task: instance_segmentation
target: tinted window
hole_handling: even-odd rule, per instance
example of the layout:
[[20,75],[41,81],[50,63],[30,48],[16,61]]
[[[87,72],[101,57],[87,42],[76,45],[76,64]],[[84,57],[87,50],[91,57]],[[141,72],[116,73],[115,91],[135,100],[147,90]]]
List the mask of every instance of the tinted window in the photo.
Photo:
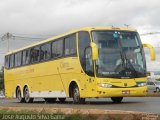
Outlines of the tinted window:
[[52,57],[54,58],[61,57],[63,54],[63,40],[56,40],[58,41],[54,41],[52,44]]
[[69,37],[65,38],[65,55],[75,55],[76,53],[76,34],[73,35]]
[[40,52],[39,46],[38,46],[31,48],[31,63],[38,62],[40,57],[39,50]]
[[5,68],[9,68],[9,56],[5,56]]
[[14,54],[10,55],[10,68],[13,68],[14,66]]
[[52,44],[48,43],[41,46],[40,56],[40,60],[45,60],[50,59],[51,55],[51,45]]
[[15,67],[18,66],[22,65],[21,64],[21,52],[17,53],[15,55]]
[[88,72],[90,76],[91,74],[91,72],[89,72],[94,70],[92,69],[93,70],[88,71],[86,68],[87,68],[86,63],[87,62],[85,56],[85,51],[86,53],[88,52],[84,50],[86,50],[86,48],[90,46],[90,37],[88,32],[79,32],[78,35],[78,40],[79,54],[80,62],[82,67],[87,74]]
[[24,65],[29,64],[30,56],[30,50],[28,49],[24,51],[23,50],[22,61],[23,66]]

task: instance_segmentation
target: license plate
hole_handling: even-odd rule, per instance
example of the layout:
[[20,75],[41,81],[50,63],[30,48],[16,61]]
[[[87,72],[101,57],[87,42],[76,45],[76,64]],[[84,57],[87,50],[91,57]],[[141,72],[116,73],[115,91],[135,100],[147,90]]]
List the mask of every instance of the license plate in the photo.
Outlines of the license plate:
[[130,94],[130,90],[124,90],[123,89],[122,94]]

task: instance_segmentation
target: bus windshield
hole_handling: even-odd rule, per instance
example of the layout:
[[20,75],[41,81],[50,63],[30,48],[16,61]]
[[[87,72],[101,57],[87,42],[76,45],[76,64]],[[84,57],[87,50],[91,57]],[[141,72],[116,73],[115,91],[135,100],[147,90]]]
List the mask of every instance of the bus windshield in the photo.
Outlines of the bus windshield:
[[96,62],[96,73],[97,77],[101,77],[120,78],[132,78],[145,77],[146,75],[146,67],[144,55],[144,51],[143,51],[141,42],[139,36],[137,32],[119,31],[92,31],[93,43],[94,41],[97,45],[99,50],[99,57],[97,61]]

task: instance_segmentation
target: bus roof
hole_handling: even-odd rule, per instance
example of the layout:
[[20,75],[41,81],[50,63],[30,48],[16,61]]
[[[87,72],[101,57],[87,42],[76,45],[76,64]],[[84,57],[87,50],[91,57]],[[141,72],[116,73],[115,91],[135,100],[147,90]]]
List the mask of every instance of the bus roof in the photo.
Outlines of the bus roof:
[[41,41],[33,44],[31,45],[29,45],[25,47],[14,50],[11,51],[5,54],[6,55],[7,55],[20,51],[34,46],[42,44],[46,42],[47,42],[60,38],[65,36],[71,34],[81,31],[86,31],[101,30],[112,30],[127,31],[136,31],[136,29],[133,29],[125,27],[117,27],[109,26],[107,27],[87,27],[79,29],[73,30],[72,30],[69,32],[55,36]]

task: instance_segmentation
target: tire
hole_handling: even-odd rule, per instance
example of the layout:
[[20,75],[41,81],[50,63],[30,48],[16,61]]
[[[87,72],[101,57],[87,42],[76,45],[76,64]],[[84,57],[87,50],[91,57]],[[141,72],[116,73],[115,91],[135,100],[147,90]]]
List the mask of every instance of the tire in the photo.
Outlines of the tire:
[[65,102],[66,98],[58,98],[60,102],[63,102],[61,103]]
[[16,96],[17,100],[21,103],[24,102],[24,98],[22,98],[21,91],[19,87],[18,87],[16,91]]
[[56,98],[43,98],[46,100],[44,101],[48,103],[52,103],[56,102]]
[[30,98],[29,90],[28,87],[25,87],[24,90],[24,101],[27,103],[32,103],[33,102],[33,98]]
[[85,103],[85,98],[80,98],[80,94],[79,89],[77,85],[75,85],[73,89],[73,103],[77,104],[81,104]]
[[123,98],[124,97],[111,97],[111,100],[115,103],[121,103]]
[[156,88],[156,92],[160,92],[160,89],[158,88]]

